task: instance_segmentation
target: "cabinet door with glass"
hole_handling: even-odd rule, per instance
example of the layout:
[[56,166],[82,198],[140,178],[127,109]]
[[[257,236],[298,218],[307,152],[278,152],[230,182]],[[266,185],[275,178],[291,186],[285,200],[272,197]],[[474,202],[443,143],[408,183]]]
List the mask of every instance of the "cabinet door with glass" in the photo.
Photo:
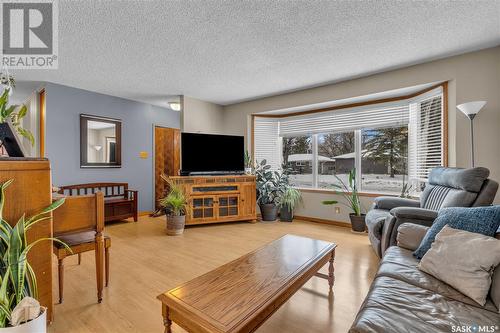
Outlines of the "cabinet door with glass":
[[192,221],[199,221],[212,220],[216,218],[216,208],[215,206],[216,202],[216,198],[213,196],[201,196],[199,197],[194,197],[192,200],[190,216]]
[[219,219],[239,217],[239,194],[228,194],[226,195],[219,195],[217,198],[217,215]]

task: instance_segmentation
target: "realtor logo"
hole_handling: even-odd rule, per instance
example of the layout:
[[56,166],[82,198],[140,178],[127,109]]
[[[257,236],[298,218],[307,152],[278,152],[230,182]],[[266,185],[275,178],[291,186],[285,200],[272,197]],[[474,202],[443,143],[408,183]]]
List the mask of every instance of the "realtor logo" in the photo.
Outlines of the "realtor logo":
[[18,0],[4,0],[1,5],[2,31],[2,61],[4,66],[16,69],[57,69],[57,34],[58,23],[57,0],[40,0],[36,1]]

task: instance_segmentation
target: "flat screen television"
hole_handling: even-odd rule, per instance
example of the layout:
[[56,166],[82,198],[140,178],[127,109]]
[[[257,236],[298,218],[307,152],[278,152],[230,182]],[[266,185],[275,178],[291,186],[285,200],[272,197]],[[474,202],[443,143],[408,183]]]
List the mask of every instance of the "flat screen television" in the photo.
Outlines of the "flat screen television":
[[244,136],[217,135],[192,133],[181,133],[181,175],[224,174],[236,174],[244,172]]

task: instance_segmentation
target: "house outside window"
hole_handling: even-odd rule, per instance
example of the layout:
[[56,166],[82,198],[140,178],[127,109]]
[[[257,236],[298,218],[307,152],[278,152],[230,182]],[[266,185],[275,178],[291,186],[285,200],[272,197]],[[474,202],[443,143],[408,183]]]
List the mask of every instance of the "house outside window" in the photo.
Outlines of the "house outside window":
[[313,158],[312,147],[312,136],[297,136],[293,137],[282,137],[282,163],[292,171],[289,179],[292,186],[301,187],[312,187],[313,183],[312,162]]

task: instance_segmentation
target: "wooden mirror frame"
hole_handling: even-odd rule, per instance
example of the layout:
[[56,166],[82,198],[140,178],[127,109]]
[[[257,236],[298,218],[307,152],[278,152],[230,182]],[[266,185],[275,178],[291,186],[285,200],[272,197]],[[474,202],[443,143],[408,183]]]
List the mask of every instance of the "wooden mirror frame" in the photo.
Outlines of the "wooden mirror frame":
[[[80,114],[80,168],[121,168],[121,120],[112,118],[90,115],[84,114]],[[88,162],[87,144],[88,134],[88,121],[96,121],[110,123],[115,125],[116,141],[116,146],[115,150],[116,156],[116,162],[108,163],[92,163]]]

